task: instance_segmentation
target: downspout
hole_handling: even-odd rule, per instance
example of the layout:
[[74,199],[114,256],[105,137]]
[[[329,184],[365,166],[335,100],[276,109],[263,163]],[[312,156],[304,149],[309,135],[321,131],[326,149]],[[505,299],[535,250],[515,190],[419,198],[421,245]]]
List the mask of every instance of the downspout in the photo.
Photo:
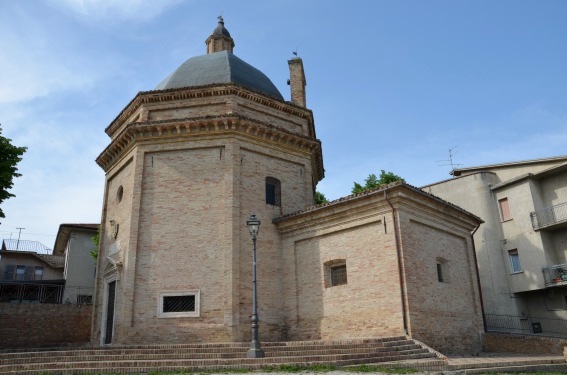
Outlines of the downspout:
[[487,327],[484,309],[483,297],[481,287],[478,265],[476,250],[475,246],[474,235],[479,228],[481,224],[478,224],[471,234],[471,239],[473,251],[475,269],[477,278],[477,282],[478,286],[480,303],[483,325],[484,332],[486,332]]
[[398,267],[400,282],[400,287],[402,306],[403,326],[405,334],[408,335],[408,328],[406,307],[405,284],[405,280],[403,272],[401,250],[399,237],[398,228],[396,217],[396,211],[388,198],[386,189],[384,192],[384,196],[386,200],[390,206],[392,210],[393,223],[395,239],[396,250],[398,261]]

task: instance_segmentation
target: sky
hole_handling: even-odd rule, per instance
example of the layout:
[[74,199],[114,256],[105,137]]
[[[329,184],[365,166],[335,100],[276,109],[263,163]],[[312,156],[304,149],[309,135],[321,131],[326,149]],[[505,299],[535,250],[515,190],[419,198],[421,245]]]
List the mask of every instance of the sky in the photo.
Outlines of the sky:
[[6,219],[0,219],[0,238],[17,238],[19,229],[23,240],[37,240],[52,248],[60,223],[100,223],[104,186],[104,171],[93,161],[110,142],[104,130],[139,91],[148,91],[190,57],[206,53],[204,42],[216,26],[220,13],[236,44],[234,54],[264,72],[274,83],[286,100],[290,99],[287,62],[296,50],[306,66],[307,105],[314,113],[317,137],[322,141],[325,177],[316,188],[332,200],[350,194],[354,181],[361,182],[370,174],[391,171],[417,187],[450,178],[449,149],[454,164],[461,167],[566,155],[567,127],[567,1],[559,0],[372,0],[362,1],[312,0],[42,0],[0,0],[0,121],[3,133],[14,145],[27,147],[11,192],[17,196],[1,203]]

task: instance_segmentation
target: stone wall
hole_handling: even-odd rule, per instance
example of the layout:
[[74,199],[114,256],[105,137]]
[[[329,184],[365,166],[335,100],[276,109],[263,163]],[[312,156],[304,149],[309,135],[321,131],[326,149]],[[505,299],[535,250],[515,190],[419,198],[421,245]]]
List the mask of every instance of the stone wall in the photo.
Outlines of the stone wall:
[[38,347],[59,346],[88,343],[90,339],[90,332],[92,309],[92,305],[69,305],[31,304],[20,304],[0,303],[0,349],[34,348]]
[[491,332],[491,333],[483,333],[483,341],[484,351],[489,352],[502,352],[515,353],[538,354],[546,354],[563,355],[564,347],[567,347],[567,340],[558,338],[517,335]]

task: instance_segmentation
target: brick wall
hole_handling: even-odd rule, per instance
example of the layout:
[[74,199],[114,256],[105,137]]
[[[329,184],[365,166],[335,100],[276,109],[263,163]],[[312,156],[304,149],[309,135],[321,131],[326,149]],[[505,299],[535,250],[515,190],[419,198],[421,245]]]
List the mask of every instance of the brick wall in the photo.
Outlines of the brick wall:
[[515,353],[538,354],[548,354],[563,355],[563,351],[567,344],[567,340],[558,338],[557,338],[517,335],[501,333],[483,333],[483,341],[484,351],[489,352],[504,352]]
[[89,343],[90,338],[90,332],[92,309],[92,305],[59,305],[37,304],[17,304],[1,303],[0,310],[0,349],[8,349],[42,347]]

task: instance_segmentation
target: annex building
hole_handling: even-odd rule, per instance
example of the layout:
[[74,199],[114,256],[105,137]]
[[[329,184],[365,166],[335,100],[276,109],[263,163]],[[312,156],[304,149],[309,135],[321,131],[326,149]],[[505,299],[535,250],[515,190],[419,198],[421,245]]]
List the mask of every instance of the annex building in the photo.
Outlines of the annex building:
[[291,100],[287,102],[269,78],[233,53],[234,41],[221,19],[206,43],[207,54],[190,58],[152,90],[138,93],[106,129],[111,142],[96,160],[106,174],[92,334],[93,343],[103,345],[249,341],[252,304],[252,241],[245,223],[253,212],[262,221],[257,242],[258,305],[261,341],[310,340],[392,336],[406,334],[443,352],[478,351],[483,327],[482,312],[472,233],[483,222],[477,216],[402,182],[314,207],[314,195],[317,183],[324,177],[322,149],[316,134],[313,112],[306,107],[306,79],[301,58],[289,60]]

